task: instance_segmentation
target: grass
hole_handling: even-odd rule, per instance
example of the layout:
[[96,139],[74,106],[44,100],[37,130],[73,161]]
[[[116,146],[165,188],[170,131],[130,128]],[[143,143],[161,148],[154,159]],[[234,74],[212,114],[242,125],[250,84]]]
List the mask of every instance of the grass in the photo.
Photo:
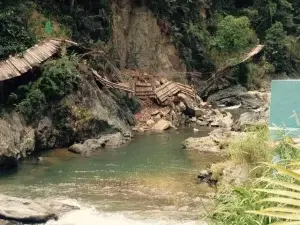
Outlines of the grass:
[[[212,213],[211,218],[214,224],[235,225],[267,225],[279,221],[277,218],[260,215],[246,212],[251,211],[259,211],[274,206],[274,203],[262,200],[271,196],[269,194],[261,191],[254,191],[258,189],[261,190],[273,188],[275,187],[268,183],[260,181],[265,178],[291,182],[292,181],[285,176],[279,176],[275,169],[273,169],[266,165],[259,162],[271,162],[273,157],[277,155],[280,160],[279,163],[283,166],[287,165],[290,161],[300,158],[300,149],[293,145],[291,139],[287,138],[283,138],[279,144],[271,146],[266,128],[258,128],[250,130],[245,136],[234,141],[229,142],[228,146],[229,158],[232,162],[250,167],[251,172],[248,180],[238,187],[226,186],[221,186],[216,196],[216,210]],[[215,166],[216,173],[221,173],[224,165],[226,166],[226,162],[223,162],[219,167]],[[260,172],[257,173],[258,168]]]
[[229,158],[233,161],[237,163],[241,163],[254,164],[261,162],[271,161],[273,155],[273,151],[269,138],[268,131],[266,127],[261,127],[259,128],[255,128],[255,130],[252,129],[243,136],[241,138],[230,141],[228,145],[228,152]]

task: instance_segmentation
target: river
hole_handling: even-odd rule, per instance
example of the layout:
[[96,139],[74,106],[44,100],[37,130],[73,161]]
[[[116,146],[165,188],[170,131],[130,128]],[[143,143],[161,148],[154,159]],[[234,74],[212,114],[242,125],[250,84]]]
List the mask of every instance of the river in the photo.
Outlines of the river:
[[159,134],[137,134],[130,143],[118,149],[105,149],[88,157],[84,157],[70,153],[65,149],[58,149],[41,153],[43,160],[38,162],[34,159],[29,159],[21,163],[18,170],[0,177],[0,192],[4,194],[35,199],[36,198],[66,199],[68,201],[75,201],[83,209],[69,213],[57,221],[49,221],[47,225],[79,225],[117,224],[121,225],[134,224],[164,224],[168,225],[183,224],[202,224],[203,218],[212,207],[211,198],[215,190],[204,184],[197,184],[196,179],[201,169],[205,169],[210,163],[221,160],[215,156],[190,152],[181,148],[181,142],[189,136],[207,136],[208,130],[204,128],[195,134],[190,127],[180,131],[171,131]]

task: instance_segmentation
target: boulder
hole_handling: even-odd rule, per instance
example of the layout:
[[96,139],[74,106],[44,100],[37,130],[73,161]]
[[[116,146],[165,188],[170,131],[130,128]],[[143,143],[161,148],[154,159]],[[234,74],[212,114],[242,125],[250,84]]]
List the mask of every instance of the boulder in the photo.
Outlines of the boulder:
[[248,126],[260,125],[264,125],[268,123],[269,117],[269,110],[267,109],[263,110],[261,110],[257,112],[246,112],[240,115],[240,117],[237,124],[237,130],[242,130]]
[[26,125],[23,118],[19,113],[13,112],[9,114],[4,112],[0,119],[0,170],[9,169],[17,166],[18,159],[23,158],[32,153],[35,149],[35,135],[32,127]]
[[187,150],[200,152],[209,153],[218,153],[220,152],[220,148],[216,142],[210,137],[208,136],[209,137],[204,137],[196,138],[192,137],[187,139],[183,142],[183,148]]
[[11,220],[24,223],[44,223],[52,219],[57,219],[57,215],[51,211],[52,210],[46,208],[42,205],[38,203],[31,200],[0,195],[0,218],[7,220]]
[[242,108],[252,109],[256,109],[265,105],[267,103],[258,95],[254,95],[250,93],[248,93],[246,88],[245,88],[240,85],[236,85],[216,92],[208,97],[207,101],[215,105],[228,107],[229,106],[241,105]]
[[41,200],[35,201],[27,199],[12,197],[0,194],[0,218],[6,220],[4,224],[6,225],[11,224],[18,224],[13,222],[14,221],[24,223],[45,223],[49,220],[56,219],[66,213],[73,210],[78,210],[79,208],[77,205],[60,200]]
[[69,151],[77,154],[88,155],[95,151],[102,149],[105,147],[115,148],[127,142],[130,137],[126,138],[119,132],[118,133],[105,135],[98,139],[90,139],[86,140],[83,144],[75,144],[68,148]]
[[169,129],[171,126],[171,122],[170,122],[166,120],[162,119],[158,121],[152,128],[152,130],[157,131],[163,131]]
[[85,146],[86,145],[80,144],[75,144],[71,146],[68,149],[69,151],[73,153],[78,154],[86,155],[90,153],[90,149]]

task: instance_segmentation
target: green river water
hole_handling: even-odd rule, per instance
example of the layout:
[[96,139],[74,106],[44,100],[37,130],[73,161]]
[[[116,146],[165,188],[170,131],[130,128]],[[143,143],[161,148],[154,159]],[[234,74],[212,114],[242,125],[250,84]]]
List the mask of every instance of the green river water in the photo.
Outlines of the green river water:
[[130,143],[118,149],[105,149],[88,157],[84,157],[70,153],[65,149],[59,149],[41,153],[43,160],[37,163],[35,159],[29,159],[21,163],[17,171],[0,176],[0,191],[5,194],[29,198],[53,198],[66,199],[70,201],[76,201],[83,209],[72,213],[57,221],[52,221],[47,224],[63,225],[126,224],[202,224],[200,219],[213,207],[210,199],[214,190],[205,184],[197,184],[196,179],[201,169],[205,169],[210,163],[220,160],[214,156],[192,152],[182,149],[181,144],[184,139],[193,136],[203,136],[210,132],[206,129],[194,133],[190,127],[179,131],[172,131],[159,134],[137,134]]

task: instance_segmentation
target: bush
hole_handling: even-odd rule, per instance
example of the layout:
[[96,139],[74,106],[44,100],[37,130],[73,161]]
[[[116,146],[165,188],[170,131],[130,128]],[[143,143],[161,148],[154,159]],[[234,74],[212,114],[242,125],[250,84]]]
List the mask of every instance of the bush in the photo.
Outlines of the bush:
[[247,17],[243,16],[238,18],[231,16],[227,16],[217,24],[217,29],[216,36],[214,41],[217,49],[222,52],[233,52],[245,50],[252,45],[257,43],[257,38],[255,33],[253,29],[251,28],[250,21]]
[[23,51],[34,44],[35,39],[27,29],[27,21],[32,7],[30,4],[22,3],[17,6],[13,6],[5,7],[0,9],[0,58],[7,58],[11,54],[19,53]]
[[42,71],[41,75],[36,82],[32,84],[21,86],[16,94],[18,96],[13,98],[18,100],[17,109],[23,114],[28,122],[32,121],[39,118],[46,110],[50,108],[52,103],[61,99],[66,95],[72,92],[77,86],[79,79],[79,73],[76,67],[77,62],[75,58],[64,57],[57,60],[53,60],[45,63],[42,67]]

